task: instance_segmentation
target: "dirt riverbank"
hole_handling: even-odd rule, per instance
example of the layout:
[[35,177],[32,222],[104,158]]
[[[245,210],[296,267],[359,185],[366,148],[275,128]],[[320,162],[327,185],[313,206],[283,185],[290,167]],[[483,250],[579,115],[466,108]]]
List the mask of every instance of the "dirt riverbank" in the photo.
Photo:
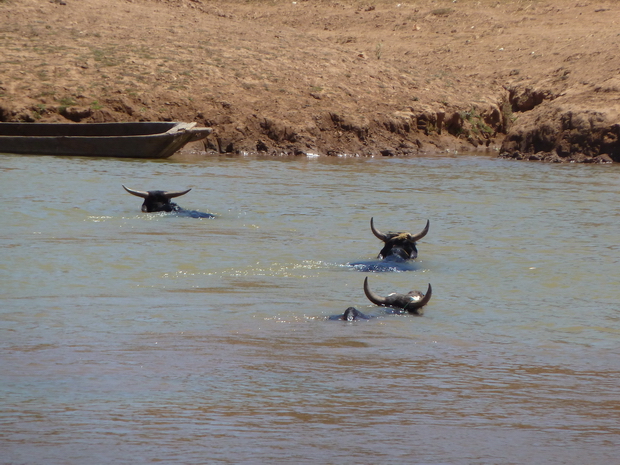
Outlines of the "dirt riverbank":
[[205,148],[218,152],[302,153],[403,156],[445,151],[492,150],[506,157],[558,161],[620,162],[620,5],[615,1],[558,0],[552,1],[422,0],[413,2],[300,0],[296,1],[163,0],[0,0],[0,121],[70,121],[81,122],[159,120],[195,121],[215,129]]

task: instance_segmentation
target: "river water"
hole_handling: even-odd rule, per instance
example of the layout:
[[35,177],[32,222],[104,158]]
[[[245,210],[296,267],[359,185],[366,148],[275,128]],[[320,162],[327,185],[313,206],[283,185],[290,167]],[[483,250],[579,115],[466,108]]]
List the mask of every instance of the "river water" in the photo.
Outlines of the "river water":
[[[617,464],[620,450],[620,315],[618,301],[620,257],[620,166],[538,164],[467,155],[402,159],[214,157],[153,161],[0,155],[1,202],[4,206],[0,231],[0,463],[23,464],[249,463],[400,464]],[[382,247],[368,227],[371,216],[379,230],[420,232],[429,218],[431,231],[418,245],[417,271],[364,274],[346,263],[372,259]],[[126,193],[120,184],[139,189],[193,190],[176,201],[183,207],[217,214],[213,220],[140,213],[141,200]],[[361,287],[367,275],[372,289],[382,295],[433,286],[433,296],[423,316],[387,315],[367,300]],[[378,318],[358,322],[328,321],[351,305]]]

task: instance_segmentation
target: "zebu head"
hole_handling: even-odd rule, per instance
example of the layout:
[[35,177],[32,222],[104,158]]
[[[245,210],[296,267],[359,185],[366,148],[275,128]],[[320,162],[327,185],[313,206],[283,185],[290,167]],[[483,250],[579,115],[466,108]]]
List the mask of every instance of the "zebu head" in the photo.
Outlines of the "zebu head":
[[369,289],[367,276],[364,281],[364,293],[370,301],[376,305],[402,309],[411,313],[422,315],[423,313],[423,307],[430,301],[432,294],[432,288],[430,282],[426,293],[425,295],[418,291],[411,291],[406,294],[402,294],[392,293],[385,297],[380,296]]
[[189,192],[192,189],[188,189],[184,191],[161,191],[157,190],[153,191],[140,191],[128,188],[123,185],[124,189],[131,194],[145,199],[142,205],[142,212],[168,212],[179,211],[180,207],[175,203],[170,201],[170,199],[183,195]]
[[385,243],[377,258],[389,260],[401,260],[415,259],[418,252],[416,246],[416,242],[427,235],[430,223],[428,219],[426,226],[420,233],[413,235],[407,232],[393,232],[383,233],[377,230],[374,226],[373,218],[371,218],[370,224],[373,234]]
[[330,320],[340,320],[347,321],[352,322],[350,321],[367,320],[371,318],[364,314],[355,308],[353,307],[348,307],[342,315],[337,315],[329,317]]

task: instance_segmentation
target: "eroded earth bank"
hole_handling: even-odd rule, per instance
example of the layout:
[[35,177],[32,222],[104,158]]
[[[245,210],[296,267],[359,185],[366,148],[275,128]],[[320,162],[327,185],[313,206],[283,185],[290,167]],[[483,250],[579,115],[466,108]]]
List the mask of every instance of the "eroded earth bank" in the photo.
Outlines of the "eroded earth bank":
[[601,162],[620,161],[620,5],[616,2],[514,0],[510,1],[426,0],[404,3],[394,1],[262,0],[0,0],[0,121],[87,122],[162,120],[195,121],[216,130],[205,143],[206,150],[223,153],[259,152],[305,154],[402,156],[447,151],[491,150],[510,158],[556,161]]

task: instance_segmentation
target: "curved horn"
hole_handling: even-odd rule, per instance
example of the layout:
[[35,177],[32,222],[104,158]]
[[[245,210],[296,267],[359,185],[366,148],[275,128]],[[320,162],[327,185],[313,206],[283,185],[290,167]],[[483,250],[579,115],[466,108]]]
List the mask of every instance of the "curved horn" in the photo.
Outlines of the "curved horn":
[[191,191],[191,188],[184,191],[168,191],[164,192],[165,197],[169,199],[176,197],[181,196]]
[[418,301],[414,301],[407,304],[404,308],[404,309],[408,311],[411,310],[415,310],[420,308],[424,306],[430,301],[432,294],[432,288],[430,282],[426,293],[422,299]]
[[140,191],[128,188],[126,186],[122,185],[123,188],[129,193],[136,196],[147,199],[146,198],[149,196],[149,193],[145,191]]
[[389,238],[389,237],[376,229],[375,229],[373,220],[375,219],[372,216],[370,222],[371,229],[374,235],[379,239],[385,242],[390,239]]
[[415,242],[423,238],[427,234],[429,230],[430,222],[431,221],[427,220],[427,223],[423,231],[419,233],[416,235],[412,235],[411,239],[410,240],[414,242]]
[[369,289],[368,282],[368,277],[366,277],[364,281],[364,290],[365,294],[370,301],[375,304],[381,306],[385,305],[386,301],[386,299],[373,292]]

